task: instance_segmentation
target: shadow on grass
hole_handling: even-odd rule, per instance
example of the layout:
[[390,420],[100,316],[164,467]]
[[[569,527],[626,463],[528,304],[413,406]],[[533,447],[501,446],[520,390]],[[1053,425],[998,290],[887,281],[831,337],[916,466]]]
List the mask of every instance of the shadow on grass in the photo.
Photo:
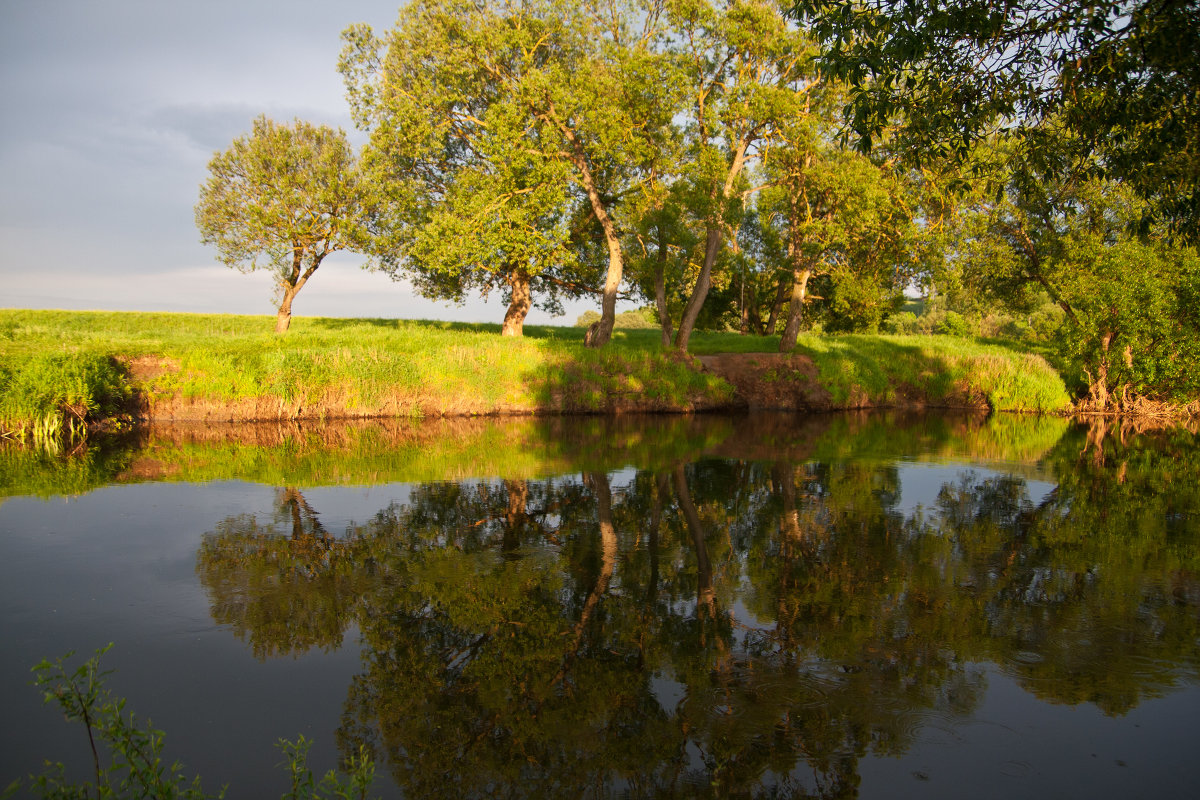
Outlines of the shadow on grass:
[[796,350],[811,357],[817,365],[822,384],[826,386],[837,405],[887,405],[914,402],[927,405],[978,406],[986,402],[993,410],[1054,411],[1064,409],[1070,402],[1061,377],[1050,366],[1030,352],[1006,343],[1002,346],[944,336],[916,337],[851,336],[805,337]]

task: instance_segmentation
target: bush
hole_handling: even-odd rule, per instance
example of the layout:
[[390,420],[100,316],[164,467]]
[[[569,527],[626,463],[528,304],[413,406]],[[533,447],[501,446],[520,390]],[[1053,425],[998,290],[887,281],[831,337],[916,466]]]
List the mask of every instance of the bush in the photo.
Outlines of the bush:
[[[631,330],[642,329],[657,329],[659,326],[654,309],[644,308],[643,309],[629,310],[617,314],[614,319],[614,328]],[[579,316],[575,323],[575,327],[587,328],[601,319],[601,313],[589,309]]]
[[74,435],[84,435],[86,422],[117,413],[131,396],[124,368],[111,356],[83,353],[54,353],[7,359],[0,363],[0,431],[23,439],[31,433],[36,440],[43,435],[55,435],[63,429]]
[[934,329],[934,333],[960,337],[968,337],[973,335],[973,331],[972,326],[969,321],[956,311],[947,311],[941,321],[937,323]]
[[910,311],[902,311],[888,317],[881,326],[884,333],[896,335],[912,335],[919,332],[918,316]]
[[[96,797],[205,800],[224,797],[225,789],[213,796],[202,791],[199,777],[188,779],[178,761],[168,766],[162,760],[164,734],[125,710],[126,699],[114,697],[103,684],[108,672],[101,672],[98,659],[112,647],[111,643],[70,672],[64,663],[71,654],[52,662],[44,660],[34,667],[36,686],[42,691],[44,702],[56,704],[68,721],[83,723],[91,746],[95,783],[76,784],[65,779],[65,764],[48,762],[44,774],[33,778],[33,787],[42,798]],[[320,798],[365,798],[374,777],[374,764],[363,748],[347,762],[348,774],[343,778],[331,770],[317,783],[307,764],[307,754],[312,742],[301,736],[296,743],[280,740],[291,780],[291,791],[282,797],[292,800],[316,800]],[[21,787],[18,781],[0,793],[6,797]],[[102,763],[102,754],[108,758],[108,764]]]

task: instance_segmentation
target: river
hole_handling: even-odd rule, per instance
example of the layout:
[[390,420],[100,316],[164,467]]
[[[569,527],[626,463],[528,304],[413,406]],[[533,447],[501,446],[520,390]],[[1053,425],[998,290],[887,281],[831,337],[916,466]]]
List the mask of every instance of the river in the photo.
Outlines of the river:
[[306,736],[318,775],[363,745],[378,763],[374,797],[1081,797],[1192,796],[1200,786],[1200,437],[1189,431],[1012,415],[928,414],[782,415],[523,419],[152,429],[67,454],[0,449],[0,705],[0,787],[57,759],[79,780],[91,777],[86,733],[41,701],[30,668],[74,650],[74,664],[109,643],[107,686],[166,733],[166,755],[232,798],[278,796],[288,787],[277,740]]

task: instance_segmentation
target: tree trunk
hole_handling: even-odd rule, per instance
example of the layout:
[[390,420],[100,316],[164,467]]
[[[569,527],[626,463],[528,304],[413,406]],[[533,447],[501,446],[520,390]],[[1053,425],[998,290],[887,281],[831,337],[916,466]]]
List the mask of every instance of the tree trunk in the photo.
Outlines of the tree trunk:
[[774,334],[777,325],[779,314],[788,295],[788,290],[791,283],[785,280],[780,280],[765,328],[765,332],[768,336]]
[[280,280],[280,287],[283,294],[281,303],[278,312],[275,333],[285,333],[290,327],[292,303],[295,297],[320,265],[326,253],[322,251],[314,254],[312,263],[307,269],[303,271],[303,257],[306,249],[297,242],[293,248],[293,262],[291,272]]
[[278,334],[286,332],[289,328],[292,315],[292,303],[294,298],[299,291],[299,287],[283,285],[284,294],[278,310],[277,319],[274,332]]
[[746,314],[746,325],[749,332],[759,336],[764,335],[765,327],[761,315],[757,298],[757,291],[752,292],[753,299],[749,305]]
[[717,224],[713,224],[708,227],[706,239],[705,258],[693,292],[685,309],[674,341],[675,349],[686,353],[689,340],[711,285],[711,273],[718,254],[721,242],[721,233]]
[[[679,351],[686,352],[690,337],[711,285],[711,273],[721,246],[720,211],[709,211],[715,215],[707,224],[705,258],[693,292],[685,309],[675,340],[675,346]],[[723,187],[718,191],[714,186],[709,199],[714,201],[719,197],[727,201],[732,197],[736,179],[744,167],[746,152],[751,143],[750,139],[742,138],[738,143],[727,171]]]
[[[613,225],[605,212],[602,223],[609,254],[609,264],[602,298],[601,319],[588,328],[585,338],[585,346],[597,348],[604,346],[610,340],[615,321],[615,305],[623,271],[621,247]],[[599,213],[604,213],[602,208]]]
[[796,347],[800,325],[802,320],[804,303],[807,296],[807,284],[812,275],[813,271],[809,265],[797,265],[793,274],[793,283],[787,321],[780,340],[779,352],[784,353],[790,352]]
[[518,269],[512,271],[509,277],[509,282],[511,289],[511,300],[505,316],[501,332],[503,336],[512,336],[519,337],[523,335],[523,323],[531,307],[530,277],[522,270]]
[[562,131],[571,146],[571,160],[577,171],[595,217],[602,229],[608,249],[609,262],[602,299],[601,319],[589,327],[584,338],[585,346],[597,348],[604,346],[610,340],[615,321],[615,303],[623,273],[623,261],[620,240],[615,226],[605,207],[583,148],[572,130],[563,126]]
[[1106,410],[1109,404],[1109,394],[1107,385],[1108,377],[1109,347],[1114,336],[1114,331],[1104,331],[1101,337],[1101,354],[1097,369],[1097,374],[1089,387],[1089,395],[1091,399],[1091,403],[1096,410]]

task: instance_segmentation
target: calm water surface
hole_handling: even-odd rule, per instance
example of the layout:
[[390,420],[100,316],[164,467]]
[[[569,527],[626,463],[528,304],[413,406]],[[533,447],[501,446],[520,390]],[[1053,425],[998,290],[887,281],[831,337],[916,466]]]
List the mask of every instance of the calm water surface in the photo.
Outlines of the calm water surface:
[[234,798],[277,796],[286,789],[277,739],[315,739],[311,763],[321,773],[365,743],[380,765],[374,791],[380,797],[1162,797],[1200,794],[1200,437],[1184,429],[1152,432],[1025,417],[755,415],[750,417],[481,421],[304,428],[173,429],[67,456],[0,450],[0,787],[55,758],[86,779],[86,735],[42,705],[28,670],[41,659],[116,644],[104,658],[111,687],[167,734],[168,755]]

